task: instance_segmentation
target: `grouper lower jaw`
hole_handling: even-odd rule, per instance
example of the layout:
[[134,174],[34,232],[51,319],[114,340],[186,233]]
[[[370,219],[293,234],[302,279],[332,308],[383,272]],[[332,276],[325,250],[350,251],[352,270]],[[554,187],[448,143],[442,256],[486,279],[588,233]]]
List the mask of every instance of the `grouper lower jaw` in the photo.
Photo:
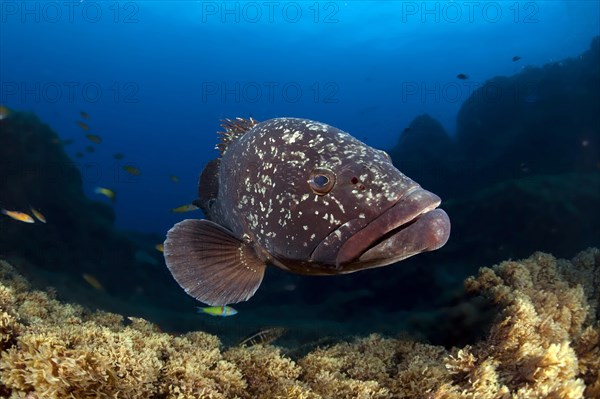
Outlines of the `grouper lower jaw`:
[[340,248],[337,254],[336,263],[337,269],[342,271],[342,273],[388,265],[422,252],[430,251],[440,248],[447,242],[450,232],[450,222],[447,214],[441,209],[436,209],[441,201],[438,196],[421,188],[411,191],[409,195],[402,197],[395,205],[384,212],[347,240]]
[[443,246],[448,240],[450,229],[450,224],[448,216],[444,210],[440,209],[436,209],[425,214],[404,229],[394,234],[373,246],[366,251],[356,260],[347,266],[341,266],[345,270],[361,270],[389,265],[423,252],[433,251]]

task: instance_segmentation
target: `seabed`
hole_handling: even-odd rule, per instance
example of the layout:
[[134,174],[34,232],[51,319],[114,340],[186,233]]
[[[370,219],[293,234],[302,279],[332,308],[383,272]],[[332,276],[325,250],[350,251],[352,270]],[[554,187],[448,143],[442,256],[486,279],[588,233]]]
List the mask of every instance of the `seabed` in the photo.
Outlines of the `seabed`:
[[303,356],[293,357],[287,349],[271,345],[239,346],[224,347],[217,336],[198,331],[178,336],[162,332],[157,326],[145,320],[100,311],[92,312],[79,305],[58,302],[51,292],[32,290],[28,282],[7,262],[0,261],[0,396],[6,398],[48,399],[69,398],[334,398],[600,398],[600,332],[598,320],[600,296],[600,250],[592,248],[579,253],[570,261],[539,252],[524,260],[503,262],[490,268],[485,267],[464,282],[467,291],[485,296],[497,306],[497,315],[486,337],[473,345],[450,349],[408,339],[385,338],[377,334],[315,348]]

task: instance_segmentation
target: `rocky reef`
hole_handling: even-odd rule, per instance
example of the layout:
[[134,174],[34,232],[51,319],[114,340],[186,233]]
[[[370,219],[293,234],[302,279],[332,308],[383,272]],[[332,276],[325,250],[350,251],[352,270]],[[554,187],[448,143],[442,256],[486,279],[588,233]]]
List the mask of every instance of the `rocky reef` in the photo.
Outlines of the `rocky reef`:
[[528,398],[600,398],[600,249],[588,249],[568,261],[539,252],[524,260],[503,262],[490,268],[481,268],[477,276],[466,279],[465,286],[471,293],[485,295],[497,308],[495,319],[484,339],[471,345],[449,349],[403,338],[385,338],[375,334],[352,341],[314,347],[303,355],[276,346],[224,347],[218,337],[199,331],[177,336],[161,332],[156,325],[139,318],[126,318],[118,314],[89,311],[79,305],[65,304],[54,299],[52,293],[33,290],[8,262],[0,261],[0,396],[7,398],[47,399],[71,397],[82,398],[295,398]]

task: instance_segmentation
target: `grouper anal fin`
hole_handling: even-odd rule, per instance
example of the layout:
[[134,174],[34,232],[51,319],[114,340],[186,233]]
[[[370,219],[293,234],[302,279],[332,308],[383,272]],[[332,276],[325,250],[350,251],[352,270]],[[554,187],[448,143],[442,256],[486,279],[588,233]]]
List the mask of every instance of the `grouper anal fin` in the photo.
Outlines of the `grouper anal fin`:
[[254,249],[233,236],[229,230],[217,224],[207,220],[200,220],[188,219],[174,225],[167,234],[167,238],[164,244],[164,254],[167,266],[175,279],[186,292],[198,300],[212,306],[220,306],[245,301],[252,297],[262,282],[266,265],[256,255]]

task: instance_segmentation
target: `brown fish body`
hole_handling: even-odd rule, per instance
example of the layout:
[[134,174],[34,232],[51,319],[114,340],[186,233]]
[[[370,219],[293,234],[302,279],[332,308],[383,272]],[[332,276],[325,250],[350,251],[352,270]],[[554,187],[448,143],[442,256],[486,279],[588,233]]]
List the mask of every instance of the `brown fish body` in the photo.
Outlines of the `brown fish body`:
[[450,226],[447,214],[438,208],[440,199],[397,170],[385,152],[372,148],[339,129],[319,122],[295,118],[277,118],[258,123],[253,120],[228,121],[222,142],[218,145],[222,157],[209,163],[200,176],[198,205],[202,208],[208,220],[186,220],[174,226],[169,232],[165,245],[166,262],[175,278],[186,291],[201,301],[215,306],[249,299],[260,285],[266,263],[294,272],[313,275],[341,274],[387,265],[416,254],[441,247],[448,238]]

